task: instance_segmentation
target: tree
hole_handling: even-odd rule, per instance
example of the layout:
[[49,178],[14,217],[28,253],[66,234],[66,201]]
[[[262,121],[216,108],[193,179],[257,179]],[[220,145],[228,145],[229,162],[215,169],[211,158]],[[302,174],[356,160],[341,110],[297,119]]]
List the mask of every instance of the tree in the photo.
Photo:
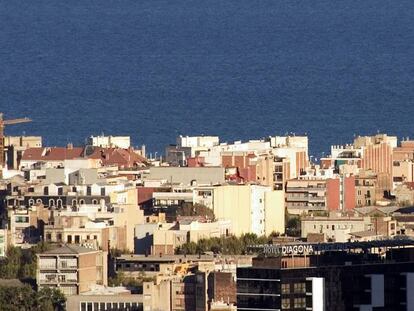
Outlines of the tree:
[[30,280],[34,280],[36,276],[36,272],[37,258],[36,254],[43,252],[51,248],[50,244],[44,242],[40,242],[40,243],[28,249],[22,249],[18,247],[13,246],[9,247],[7,252],[6,257],[0,265],[0,278],[12,279],[16,278]]
[[179,207],[177,211],[177,215],[182,216],[204,216],[210,220],[214,220],[215,218],[214,212],[209,208],[204,205],[196,203],[196,204],[185,202]]
[[176,249],[176,254],[197,254],[201,253],[210,252],[224,254],[232,254],[237,255],[244,254],[248,253],[248,247],[252,245],[261,244],[266,244],[272,242],[272,236],[262,236],[258,237],[255,233],[248,233],[238,237],[234,236],[224,237],[215,237],[208,239],[200,239],[197,243],[191,242],[186,243]]
[[61,311],[65,310],[65,305],[66,299],[62,293],[58,290],[53,288],[46,288],[42,289],[38,292],[34,291],[29,285],[25,285],[21,286],[0,286],[0,311],[32,311]]
[[300,236],[301,226],[300,216],[290,216],[287,222],[286,229],[288,235],[295,236]]
[[[37,293],[39,304],[39,305],[43,306],[47,306],[50,310],[58,311],[66,310],[65,309],[65,307],[66,299],[63,293],[57,289],[56,288],[52,288],[46,287],[47,288],[43,288]],[[50,305],[52,308],[50,309]],[[40,310],[44,310],[43,308]]]

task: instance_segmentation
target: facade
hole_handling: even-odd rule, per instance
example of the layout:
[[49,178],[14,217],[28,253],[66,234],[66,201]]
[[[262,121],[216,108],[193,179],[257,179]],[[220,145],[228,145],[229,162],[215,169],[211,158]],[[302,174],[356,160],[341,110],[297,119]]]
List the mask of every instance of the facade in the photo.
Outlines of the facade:
[[90,136],[87,140],[87,145],[88,145],[105,148],[118,148],[127,149],[131,147],[131,140],[129,136],[107,136],[101,135],[103,136]]
[[371,222],[370,217],[337,217],[307,217],[301,220],[301,234],[302,238],[306,238],[310,235],[315,234],[323,234],[325,241],[331,240],[337,242],[347,242],[351,238],[350,233],[363,231],[374,230],[374,226]]
[[77,295],[81,293],[89,291],[94,285],[107,285],[107,253],[99,250],[90,249],[76,245],[64,246],[37,255],[37,274],[36,278],[38,288],[49,287],[55,287],[61,290],[65,296]]
[[335,178],[331,178],[327,179],[326,184],[326,199],[327,209],[330,211],[347,211],[351,210],[355,208],[355,178],[356,177],[352,176],[341,175]]
[[273,191],[272,188],[264,186],[247,184],[241,185],[227,185],[208,187],[194,187],[194,203],[202,204],[212,209],[216,218],[230,220],[231,222],[233,234],[239,236],[244,233],[254,233],[258,235],[268,235],[273,232],[284,233],[284,191]]
[[379,189],[378,184],[377,175],[371,171],[362,171],[359,175],[355,177],[355,188],[356,192],[355,201],[356,207],[368,206],[375,205],[377,199],[381,198],[383,194],[381,194],[381,190]]
[[205,222],[193,221],[181,221],[172,227],[168,224],[165,226],[158,225],[152,232],[153,233],[147,237],[152,239],[151,249],[145,251],[155,255],[160,254],[167,254],[171,255],[175,253],[176,248],[181,246],[186,243],[191,242],[197,242],[202,239],[206,239],[223,237],[224,238],[229,236],[232,232],[231,220],[220,220],[212,222]]
[[326,179],[300,179],[298,180],[291,180],[287,181],[285,198],[286,200],[286,207],[290,213],[295,214],[299,214],[306,213],[310,211],[328,211],[327,203],[326,190],[327,192],[326,183]]
[[154,167],[150,167],[149,174],[150,175],[144,176],[144,181],[145,179],[154,180],[159,180],[164,181],[164,183],[168,185],[177,184],[177,183],[186,186],[193,184],[196,185],[204,185],[219,184],[224,183],[225,179],[224,168],[218,167]]
[[19,167],[23,152],[28,148],[42,147],[42,137],[38,136],[5,136],[4,139],[4,150],[5,154],[4,157],[5,163],[8,169],[12,169],[17,170]]
[[291,178],[290,169],[291,169],[289,159],[285,158],[281,158],[273,155],[262,155],[257,158],[256,173],[256,180],[259,184],[267,186],[271,186],[275,190],[284,190],[286,182]]
[[84,311],[88,310],[93,311],[119,310],[138,311],[143,311],[143,294],[132,294],[127,290],[123,288],[106,288],[105,291],[99,291],[97,290],[84,293],[80,295],[74,295],[67,297],[66,306],[66,311]]
[[[363,259],[364,255],[360,253],[339,252],[327,253],[316,256],[308,255],[308,261],[301,263],[294,258],[305,258],[299,255],[292,257],[259,258],[253,262],[253,266],[249,268],[238,268],[237,273],[237,304],[238,310],[312,310],[316,311],[333,310],[343,311],[348,310],[414,310],[414,302],[411,297],[414,278],[414,267],[411,256],[412,248],[391,251],[387,253],[386,258],[400,258],[401,263],[394,260],[384,260],[374,254]],[[289,268],[292,262],[296,262],[294,268]]]

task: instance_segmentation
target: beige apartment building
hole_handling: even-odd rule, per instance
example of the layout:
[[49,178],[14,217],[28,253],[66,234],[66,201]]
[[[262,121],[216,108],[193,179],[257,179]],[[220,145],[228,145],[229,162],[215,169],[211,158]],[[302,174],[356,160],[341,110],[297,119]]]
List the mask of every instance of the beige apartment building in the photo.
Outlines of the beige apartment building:
[[272,155],[262,155],[257,158],[256,172],[257,180],[261,185],[270,186],[275,190],[284,190],[286,181],[290,179],[290,163],[288,158],[282,158]]
[[327,184],[326,179],[298,179],[294,180],[288,180],[286,187],[286,207],[289,211],[289,213],[295,214],[299,214],[306,213],[309,211],[325,211],[328,209],[326,192],[327,190]]
[[5,163],[9,169],[18,169],[20,164],[20,160],[24,151],[28,148],[37,148],[42,146],[42,137],[38,136],[5,136],[4,139],[5,154],[4,155]]
[[62,291],[65,296],[76,295],[89,291],[95,285],[107,285],[107,252],[87,248],[75,245],[65,245],[59,248],[47,251],[37,255],[37,274],[36,278],[38,288],[49,287],[55,287]]
[[77,244],[88,245],[96,249],[101,249],[105,251],[109,251],[109,248],[115,248],[123,250],[127,249],[126,236],[126,227],[115,227],[114,225],[110,225],[108,221],[104,222],[104,221],[97,222],[90,219],[86,216],[55,216],[52,224],[44,226],[44,238],[46,242],[58,243]]
[[254,233],[258,235],[268,235],[273,232],[284,233],[285,227],[284,191],[275,191],[270,187],[250,184],[238,185],[224,184],[226,185],[198,187],[194,188],[194,195],[193,202],[205,205],[213,210],[216,219],[230,220],[233,234],[239,236],[244,233]]
[[372,230],[373,228],[370,217],[346,217],[337,216],[333,217],[307,217],[301,220],[301,234],[302,238],[307,238],[309,234],[324,234],[324,240],[327,241],[331,240],[337,242],[347,242],[350,237],[349,233],[358,232]]
[[123,250],[134,251],[134,231],[135,225],[145,223],[143,211],[139,209],[137,202],[137,192],[136,188],[124,189],[126,190],[111,192],[110,197],[111,202],[110,206],[96,204],[80,205],[76,210],[68,209],[55,212],[49,224],[45,226],[44,235],[46,241],[55,242],[61,242],[71,244],[85,244],[108,251],[111,246]]

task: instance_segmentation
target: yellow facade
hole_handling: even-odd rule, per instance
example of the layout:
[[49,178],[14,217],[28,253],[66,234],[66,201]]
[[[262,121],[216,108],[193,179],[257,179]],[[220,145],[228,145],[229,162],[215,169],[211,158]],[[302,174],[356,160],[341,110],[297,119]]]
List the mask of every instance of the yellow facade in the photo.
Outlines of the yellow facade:
[[213,200],[213,208],[216,219],[229,219],[232,223],[232,231],[234,235],[239,236],[246,233],[255,233],[259,235],[263,234],[268,235],[272,232],[284,233],[284,191],[273,191],[268,187],[246,184],[248,185],[226,185],[214,187]]

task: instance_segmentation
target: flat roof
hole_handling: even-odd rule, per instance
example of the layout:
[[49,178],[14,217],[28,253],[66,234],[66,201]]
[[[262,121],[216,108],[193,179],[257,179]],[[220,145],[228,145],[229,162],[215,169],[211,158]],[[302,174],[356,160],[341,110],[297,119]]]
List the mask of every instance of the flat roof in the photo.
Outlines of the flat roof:
[[73,255],[87,253],[97,252],[97,250],[80,246],[81,245],[68,245],[66,244],[62,246],[54,249],[49,250],[39,254],[40,255],[66,255],[64,254]]

